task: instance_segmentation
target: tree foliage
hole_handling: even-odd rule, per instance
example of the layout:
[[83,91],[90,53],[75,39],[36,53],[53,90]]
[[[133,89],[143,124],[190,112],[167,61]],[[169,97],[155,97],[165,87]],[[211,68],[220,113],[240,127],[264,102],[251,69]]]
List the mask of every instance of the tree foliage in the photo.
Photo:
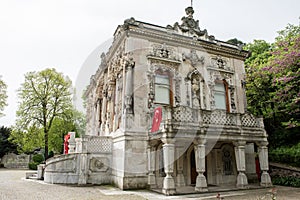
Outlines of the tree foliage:
[[28,154],[33,152],[34,150],[38,149],[42,149],[43,146],[44,148],[44,135],[42,129],[35,126],[30,126],[25,129],[21,129],[16,127],[14,127],[10,135],[10,136],[9,140],[13,143],[17,145],[18,148],[17,149],[19,153],[24,153]]
[[71,118],[70,114],[72,110],[71,86],[71,82],[69,78],[64,76],[62,73],[58,73],[55,69],[46,69],[39,72],[30,72],[25,75],[25,80],[21,87],[18,91],[18,96],[20,101],[17,113],[17,128],[20,130],[25,130],[25,132],[32,127],[38,128],[38,130],[42,129],[44,139],[45,157],[46,159],[48,155],[49,143],[49,133],[53,125],[54,120],[57,118],[66,119]]
[[7,86],[4,81],[3,82],[1,75],[0,77],[0,117],[4,115],[3,111],[5,106],[7,106],[7,101],[6,103],[7,98],[7,94],[5,93],[7,93],[6,89],[7,91]]
[[16,145],[9,141],[9,137],[10,135],[11,129],[3,126],[1,127],[0,128],[0,158],[4,156],[5,154],[10,153],[17,153],[17,149]]
[[271,145],[277,146],[291,144],[298,144],[300,137],[298,133],[300,128],[300,86],[299,88],[300,80],[300,25],[289,25],[283,30],[278,32],[279,34],[274,43],[270,44],[262,40],[256,40],[252,43],[248,44],[245,48],[251,52],[251,56],[246,61],[247,83],[246,85],[247,89],[248,107],[251,112],[257,115],[261,115],[264,117],[266,129],[270,136]]
[[[64,137],[68,132],[72,131],[76,132],[77,136],[82,135],[85,126],[85,122],[83,114],[73,109],[72,113],[67,114],[72,118],[64,118],[56,117],[53,122],[48,134],[49,148],[49,152],[51,151],[58,154],[63,152],[63,143]],[[11,141],[18,146],[18,152],[27,153],[31,153],[37,149],[43,149],[45,144],[44,139],[43,127],[30,126],[30,127],[26,129],[22,129],[15,127],[12,132],[10,136]]]

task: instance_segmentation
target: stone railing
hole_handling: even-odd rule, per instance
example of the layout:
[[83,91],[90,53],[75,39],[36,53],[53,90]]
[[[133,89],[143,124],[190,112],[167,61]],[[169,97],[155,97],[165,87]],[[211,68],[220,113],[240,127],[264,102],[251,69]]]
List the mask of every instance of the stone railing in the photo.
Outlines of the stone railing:
[[85,153],[83,152],[90,153],[111,153],[112,151],[112,139],[111,137],[103,136],[85,136],[82,138],[76,139],[76,153]]
[[262,118],[255,118],[252,114],[246,113],[240,114],[242,113],[228,113],[222,110],[212,110],[214,111],[207,110],[203,110],[195,109],[185,106],[180,106],[176,107],[163,107],[163,120],[176,123],[193,124],[196,126],[201,125],[218,125],[233,126],[237,126],[255,128],[264,128],[263,122]]

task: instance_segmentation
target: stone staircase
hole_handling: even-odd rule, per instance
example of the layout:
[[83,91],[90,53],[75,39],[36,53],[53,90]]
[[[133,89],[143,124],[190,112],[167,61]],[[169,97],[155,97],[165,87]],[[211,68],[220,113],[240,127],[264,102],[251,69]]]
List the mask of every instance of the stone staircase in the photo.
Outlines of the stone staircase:
[[34,171],[30,172],[26,172],[26,179],[38,180],[38,172],[37,171]]

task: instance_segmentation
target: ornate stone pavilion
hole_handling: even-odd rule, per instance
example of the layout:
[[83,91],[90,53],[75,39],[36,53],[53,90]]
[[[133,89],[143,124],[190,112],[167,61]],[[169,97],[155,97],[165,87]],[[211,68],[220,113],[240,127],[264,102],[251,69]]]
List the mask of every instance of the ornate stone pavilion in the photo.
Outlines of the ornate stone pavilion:
[[[167,195],[176,194],[176,189],[186,186],[194,187],[195,191],[202,192],[208,191],[213,186],[232,186],[240,188],[247,188],[249,183],[260,182],[260,186],[271,186],[271,181],[268,172],[268,142],[262,119],[256,118],[246,111],[244,60],[249,54],[240,47],[216,39],[206,31],[199,28],[199,22],[193,18],[193,7],[188,7],[181,23],[177,23],[163,27],[139,21],[132,18],[127,20],[115,30],[114,40],[108,52],[102,55],[102,62],[96,74],[92,78],[85,94],[87,101],[87,127],[85,136],[76,140],[70,139],[70,154],[52,158],[46,161],[45,181],[53,183],[94,184],[113,184],[122,189],[147,188],[160,190]],[[256,172],[259,165],[261,172]]]

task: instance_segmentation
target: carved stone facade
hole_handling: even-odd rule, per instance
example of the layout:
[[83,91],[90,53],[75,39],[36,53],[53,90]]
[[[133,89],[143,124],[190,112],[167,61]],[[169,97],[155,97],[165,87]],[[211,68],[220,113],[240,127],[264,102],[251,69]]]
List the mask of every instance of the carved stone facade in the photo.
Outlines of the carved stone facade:
[[[167,195],[175,194],[177,187],[188,186],[195,187],[195,191],[200,192],[210,190],[209,185],[215,185],[219,186],[231,184],[239,188],[248,188],[248,182],[259,182],[255,173],[255,154],[259,155],[262,173],[261,184],[268,187],[271,183],[268,172],[268,164],[267,137],[262,120],[246,112],[245,89],[242,84],[244,80],[244,61],[249,52],[241,50],[236,46],[217,40],[212,36],[208,36],[207,31],[200,29],[198,20],[193,19],[193,8],[189,7],[186,11],[187,16],[182,18],[182,22],[166,28],[138,21],[133,18],[125,21],[123,25],[118,27],[115,33],[114,41],[108,52],[101,55],[102,61],[97,72],[92,78],[85,94],[87,101],[87,124],[86,135],[93,137],[88,144],[87,152],[102,152],[100,156],[90,156],[86,162],[89,167],[87,171],[110,174],[112,183],[122,189],[144,188],[149,187],[160,191]],[[157,109],[161,110],[161,117],[153,119],[154,113]],[[102,146],[112,148],[106,151],[112,153],[107,157],[101,156],[106,153]],[[159,120],[158,131],[151,132],[151,127],[155,125]],[[103,137],[110,137],[111,146],[105,143]],[[256,154],[254,146],[259,150]],[[98,142],[97,137],[102,138]]]

